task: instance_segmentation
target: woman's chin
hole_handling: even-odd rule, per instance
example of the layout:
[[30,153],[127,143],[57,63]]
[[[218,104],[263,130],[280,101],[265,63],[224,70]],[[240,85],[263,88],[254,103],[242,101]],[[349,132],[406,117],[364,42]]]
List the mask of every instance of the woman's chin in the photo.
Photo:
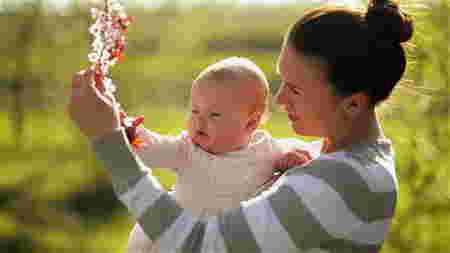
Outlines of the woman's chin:
[[300,122],[292,122],[291,120],[291,127],[292,129],[297,135],[306,136],[308,135],[307,131],[305,131],[305,129],[298,123]]
[[294,121],[290,120],[292,121],[289,121],[291,129],[295,132],[298,133],[298,131],[301,131],[301,129],[299,125],[298,126],[298,122]]

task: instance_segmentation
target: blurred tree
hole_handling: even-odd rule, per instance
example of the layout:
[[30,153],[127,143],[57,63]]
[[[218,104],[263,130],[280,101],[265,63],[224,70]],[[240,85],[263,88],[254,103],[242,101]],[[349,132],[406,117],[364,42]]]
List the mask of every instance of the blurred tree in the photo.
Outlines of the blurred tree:
[[[0,18],[7,23],[0,30],[2,38],[0,45],[2,52],[1,58],[5,68],[0,78],[3,79],[1,88],[5,90],[2,95],[11,98],[6,100],[6,106],[8,110],[11,136],[15,139],[11,147],[8,142],[1,146],[2,150],[3,169],[5,174],[11,175],[8,164],[18,158],[29,161],[27,166],[35,168],[32,157],[36,155],[37,150],[30,151],[25,147],[26,137],[33,137],[25,134],[31,120],[27,118],[34,109],[29,109],[34,105],[42,103],[43,99],[43,76],[37,75],[33,68],[41,61],[35,57],[37,52],[49,47],[48,41],[52,36],[44,22],[46,14],[41,0],[34,1],[12,2],[4,2],[0,14]],[[46,174],[34,172],[23,176],[18,180],[0,184],[0,246],[0,252],[16,253],[25,252],[51,252],[58,248],[83,249],[83,241],[77,241],[77,235],[81,234],[82,230],[77,217],[70,212],[64,212],[62,208],[58,208],[44,197],[36,194],[36,190],[42,189],[46,183]],[[58,241],[51,238],[64,238],[64,233],[72,235],[71,242],[64,246],[64,239]],[[23,168],[14,168],[23,172]],[[33,144],[28,139],[27,144]]]
[[416,20],[416,34],[411,52],[412,56],[408,73],[409,82],[404,86],[403,92],[399,92],[402,96],[399,100],[402,111],[393,112],[397,119],[393,125],[395,127],[394,136],[398,153],[398,169],[400,185],[399,206],[389,240],[386,246],[386,252],[448,252],[450,233],[450,190],[448,186],[450,175],[448,171],[450,152],[449,146],[450,134],[450,81],[449,74],[450,66],[449,62],[450,54],[450,33],[449,26],[450,6],[448,0],[428,1],[404,1],[405,8],[409,8]]
[[[40,79],[32,74],[30,67],[30,63],[32,52],[32,47],[37,35],[40,31],[40,24],[43,15],[42,0],[38,0],[31,2],[24,2],[23,6],[14,8],[9,14],[7,11],[6,15],[10,15],[8,26],[8,38],[9,44],[5,51],[9,59],[9,64],[14,66],[11,75],[11,79],[7,83],[7,87],[13,99],[10,111],[11,117],[11,121],[16,147],[21,149],[23,142],[26,110],[25,89],[33,85],[37,92],[38,90],[41,83]],[[38,92],[35,96],[39,96]]]

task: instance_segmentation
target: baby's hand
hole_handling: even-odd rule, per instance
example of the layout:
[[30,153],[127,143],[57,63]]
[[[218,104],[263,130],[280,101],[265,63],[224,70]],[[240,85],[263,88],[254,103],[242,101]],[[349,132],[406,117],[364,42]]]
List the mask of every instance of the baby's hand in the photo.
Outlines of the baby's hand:
[[144,146],[145,145],[143,141],[137,136],[137,130],[139,126],[140,128],[144,120],[144,116],[140,116],[136,117],[137,118],[127,116],[127,114],[123,111],[121,111],[119,115],[120,115],[120,120],[121,124],[125,129],[126,134],[129,141],[132,146],[137,149]]
[[277,179],[281,177],[285,171],[291,168],[298,166],[304,166],[309,163],[312,159],[311,155],[307,151],[296,149],[296,150],[289,152],[285,154],[280,158],[274,162],[274,172],[271,178],[264,182],[258,191],[258,194],[263,191],[267,189],[277,181]]
[[290,168],[292,168],[298,166],[303,166],[307,164],[311,161],[312,158],[309,152],[303,150],[297,149],[295,150],[287,153],[282,156],[279,160],[275,161],[274,166],[275,171],[283,172]]

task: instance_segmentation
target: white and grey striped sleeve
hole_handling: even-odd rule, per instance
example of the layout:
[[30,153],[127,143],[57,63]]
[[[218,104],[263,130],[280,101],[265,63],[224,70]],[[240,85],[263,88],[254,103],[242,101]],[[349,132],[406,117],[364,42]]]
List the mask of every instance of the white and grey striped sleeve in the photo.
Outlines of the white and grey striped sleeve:
[[94,148],[99,158],[111,172],[114,186],[118,198],[128,207],[150,239],[159,241],[161,252],[301,252],[311,250],[321,250],[317,252],[379,252],[393,214],[396,198],[395,188],[391,187],[378,188],[371,186],[354,166],[363,166],[336,160],[318,160],[305,167],[291,170],[271,189],[254,199],[242,203],[240,208],[231,209],[218,216],[206,218],[192,216],[188,211],[181,208],[171,196],[164,192],[154,178],[146,173],[147,169],[136,159],[130,151],[122,132],[118,132],[94,143]]

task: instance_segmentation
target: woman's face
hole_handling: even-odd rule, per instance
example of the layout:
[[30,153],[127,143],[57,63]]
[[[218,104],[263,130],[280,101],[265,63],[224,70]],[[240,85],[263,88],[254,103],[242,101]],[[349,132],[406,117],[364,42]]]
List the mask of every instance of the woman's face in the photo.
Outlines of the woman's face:
[[282,106],[287,113],[293,129],[298,134],[304,136],[327,137],[333,136],[338,122],[338,106],[341,99],[333,94],[332,90],[327,83],[326,67],[311,57],[302,56],[286,43],[285,43],[280,54],[277,67],[282,83],[276,98],[276,103]]

